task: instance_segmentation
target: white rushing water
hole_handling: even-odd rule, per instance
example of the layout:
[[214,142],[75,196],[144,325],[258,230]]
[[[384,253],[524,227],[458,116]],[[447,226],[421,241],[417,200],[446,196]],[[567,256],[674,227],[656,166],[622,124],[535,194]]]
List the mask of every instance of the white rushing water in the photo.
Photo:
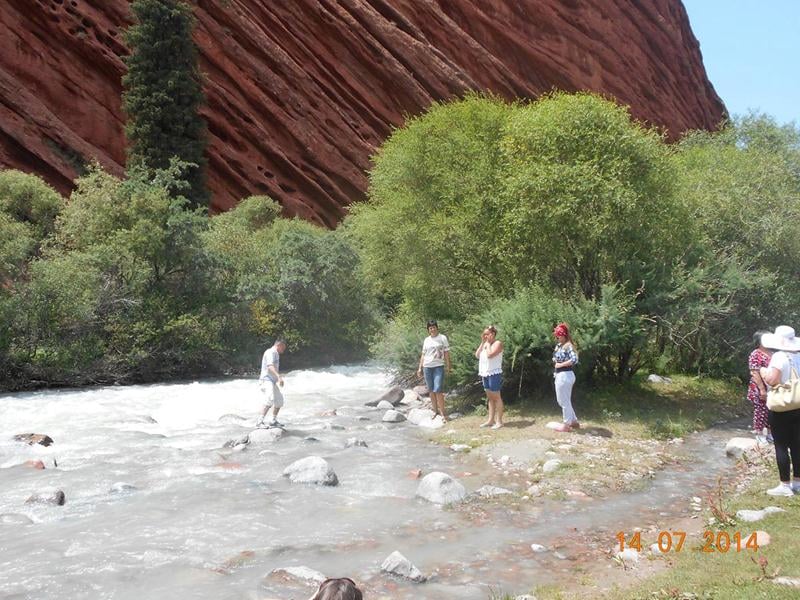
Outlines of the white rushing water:
[[[619,512],[635,523],[639,506],[662,511],[657,498],[686,498],[680,471],[647,497],[626,496],[617,507],[608,503],[590,510],[575,503],[559,503],[557,512],[542,510],[542,503],[523,513],[497,508],[442,509],[414,497],[418,482],[408,476],[409,470],[477,473],[462,480],[470,492],[487,482],[484,458],[451,454],[409,424],[381,424],[382,412],[362,406],[380,395],[390,383],[385,373],[365,366],[288,373],[285,389],[286,405],[280,415],[288,434],[274,444],[253,445],[238,453],[222,445],[251,431],[263,403],[255,380],[242,380],[35,392],[0,396],[0,598],[119,599],[173,598],[226,599],[307,598],[315,588],[267,575],[275,568],[304,565],[330,576],[349,576],[360,582],[370,598],[489,598],[489,587],[521,593],[572,568],[553,559],[533,556],[528,546],[563,534],[562,515],[573,509],[572,524],[590,528]],[[310,454],[324,457],[337,472],[339,487],[292,485],[281,473],[287,465]],[[420,586],[381,575],[380,562],[397,549],[433,579]],[[28,496],[62,489],[67,497],[65,506],[26,504]],[[19,432],[51,435],[55,443],[47,448],[11,441]],[[19,465],[29,459],[41,459],[48,468],[42,471]],[[344,448],[349,437],[363,438],[369,446]],[[715,462],[685,476],[708,478],[702,471],[723,466]],[[237,424],[220,417],[233,414],[248,420]],[[322,416],[333,408],[337,416]]]

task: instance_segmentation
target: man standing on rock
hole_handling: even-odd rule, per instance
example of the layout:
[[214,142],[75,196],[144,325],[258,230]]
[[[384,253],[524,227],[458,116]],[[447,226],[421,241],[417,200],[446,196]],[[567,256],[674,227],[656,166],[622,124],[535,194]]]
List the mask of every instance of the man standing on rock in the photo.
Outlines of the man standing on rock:
[[[281,423],[277,421],[277,416],[284,403],[284,399],[281,388],[285,382],[279,373],[280,355],[286,350],[286,344],[284,340],[278,338],[273,345],[264,352],[262,359],[260,382],[261,389],[266,396],[266,403],[257,426],[278,427],[284,427]],[[271,406],[273,411],[272,419],[267,425],[266,418]]]

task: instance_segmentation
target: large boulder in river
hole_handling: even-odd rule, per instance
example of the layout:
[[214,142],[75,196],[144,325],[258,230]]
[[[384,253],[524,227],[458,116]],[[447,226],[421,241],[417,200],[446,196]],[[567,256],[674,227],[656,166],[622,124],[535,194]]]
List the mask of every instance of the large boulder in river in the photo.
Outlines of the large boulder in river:
[[390,403],[394,406],[397,406],[404,399],[404,392],[399,386],[393,387],[377,399],[369,402],[365,403],[366,406],[377,407],[381,401],[385,401]]
[[337,486],[339,482],[336,474],[330,465],[322,458],[318,456],[310,456],[294,462],[283,470],[283,476],[287,476],[292,483],[303,483],[330,486]]
[[29,433],[17,434],[12,437],[16,441],[25,443],[29,445],[33,445],[38,444],[47,447],[54,443],[53,439],[44,434]]
[[466,496],[466,491],[463,485],[446,473],[440,472],[432,472],[425,476],[421,481],[416,491],[416,495],[433,503],[442,505],[454,503],[462,501]]

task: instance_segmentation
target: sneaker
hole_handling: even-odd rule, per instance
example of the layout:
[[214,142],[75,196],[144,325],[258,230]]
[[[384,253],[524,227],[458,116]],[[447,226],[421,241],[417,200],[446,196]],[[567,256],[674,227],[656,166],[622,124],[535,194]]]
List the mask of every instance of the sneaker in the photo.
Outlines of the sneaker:
[[495,423],[495,424],[491,426],[491,429],[495,430],[499,429],[503,427],[503,424],[501,423]]
[[284,424],[283,424],[276,420],[274,420],[270,422],[269,426],[272,427],[284,428]]
[[263,417],[256,422],[256,428],[267,428],[270,426]]
[[780,483],[779,485],[766,491],[767,494],[773,496],[790,497],[794,496],[791,485]]
[[767,444],[774,444],[774,439],[771,433],[768,433],[765,438]]
[[480,428],[485,428],[490,427],[494,424],[491,422],[485,422],[479,425]]

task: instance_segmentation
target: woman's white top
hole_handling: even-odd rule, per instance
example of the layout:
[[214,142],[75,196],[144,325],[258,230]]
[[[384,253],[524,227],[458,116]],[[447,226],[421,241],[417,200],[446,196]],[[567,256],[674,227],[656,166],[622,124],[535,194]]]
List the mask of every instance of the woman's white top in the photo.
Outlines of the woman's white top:
[[769,364],[769,368],[775,368],[781,371],[781,384],[785,383],[789,381],[791,373],[791,366],[792,364],[800,377],[800,353],[779,351],[774,353],[773,354]]
[[479,356],[479,376],[483,377],[487,377],[491,375],[497,374],[502,372],[502,361],[503,353],[502,351],[493,357],[489,357],[487,347],[486,349],[485,345]]
[[423,367],[435,367],[444,366],[445,362],[445,353],[450,351],[448,339],[444,334],[439,334],[434,337],[430,336],[426,337],[423,343],[422,353],[423,355]]

